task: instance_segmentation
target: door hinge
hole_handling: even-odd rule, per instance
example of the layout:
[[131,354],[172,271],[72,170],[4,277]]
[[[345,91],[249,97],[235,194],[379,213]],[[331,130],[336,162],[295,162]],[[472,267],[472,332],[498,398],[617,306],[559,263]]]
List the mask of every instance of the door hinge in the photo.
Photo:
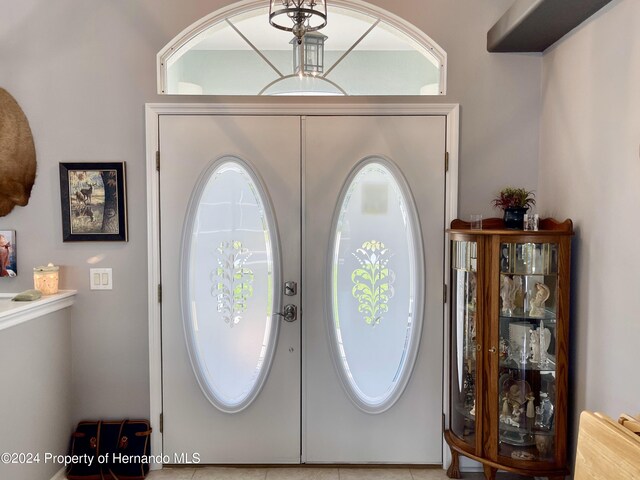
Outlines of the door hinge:
[[159,420],[159,429],[160,433],[163,433],[164,425],[164,418],[163,413],[160,413]]
[[160,154],[159,150],[157,151],[156,152],[156,169],[159,173],[160,169]]
[[158,300],[159,303],[162,303],[162,285],[160,284],[158,284],[158,288],[157,292]]
[[445,172],[448,172],[449,168],[449,153],[447,152],[445,152]]
[[448,291],[447,284],[443,284],[443,293],[444,303],[447,304],[448,300]]

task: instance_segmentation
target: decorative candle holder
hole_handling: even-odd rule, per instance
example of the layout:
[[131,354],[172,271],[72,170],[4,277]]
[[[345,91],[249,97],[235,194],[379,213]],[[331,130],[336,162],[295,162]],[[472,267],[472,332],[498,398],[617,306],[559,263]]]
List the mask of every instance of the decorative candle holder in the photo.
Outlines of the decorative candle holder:
[[42,266],[34,268],[34,288],[39,291],[44,295],[50,295],[58,293],[59,277],[59,267],[50,263],[46,266]]

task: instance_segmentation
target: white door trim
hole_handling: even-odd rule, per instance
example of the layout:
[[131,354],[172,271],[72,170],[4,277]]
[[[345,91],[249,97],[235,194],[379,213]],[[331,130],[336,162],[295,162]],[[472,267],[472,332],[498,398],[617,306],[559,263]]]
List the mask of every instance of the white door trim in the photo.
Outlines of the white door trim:
[[[441,115],[446,117],[446,150],[449,160],[449,168],[445,175],[445,229],[457,215],[458,203],[459,115],[459,104],[318,104],[283,104],[279,105],[259,104],[153,103],[145,105],[146,131],[147,230],[148,262],[148,295],[149,361],[150,402],[150,419],[154,427],[151,438],[152,469],[160,469],[164,463],[172,463],[171,459],[162,459],[162,433],[159,428],[162,409],[162,360],[161,337],[161,311],[158,295],[158,287],[160,283],[160,247],[159,230],[160,220],[158,174],[156,167],[156,157],[159,146],[158,124],[160,115],[345,115],[406,115]],[[443,377],[447,382],[448,360],[448,333],[445,327]],[[446,264],[449,246],[445,241],[445,257],[444,273],[445,283],[448,284],[449,274]],[[448,388],[443,388],[443,410],[448,404]],[[448,324],[448,308],[444,305],[445,326]]]

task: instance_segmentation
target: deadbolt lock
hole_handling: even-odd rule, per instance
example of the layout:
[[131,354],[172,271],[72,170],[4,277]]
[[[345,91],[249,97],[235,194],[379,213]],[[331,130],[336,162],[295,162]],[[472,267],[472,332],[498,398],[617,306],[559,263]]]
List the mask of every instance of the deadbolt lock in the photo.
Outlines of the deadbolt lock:
[[289,281],[284,283],[284,295],[289,296],[295,296],[297,293],[297,283],[293,281]]

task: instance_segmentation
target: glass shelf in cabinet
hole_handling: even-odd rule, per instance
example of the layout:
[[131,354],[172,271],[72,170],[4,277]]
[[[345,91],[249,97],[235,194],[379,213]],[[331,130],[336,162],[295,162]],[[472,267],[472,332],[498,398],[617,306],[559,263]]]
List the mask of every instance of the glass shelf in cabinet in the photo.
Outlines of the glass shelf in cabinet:
[[558,277],[558,272],[545,273],[525,272],[514,272],[505,270],[501,270],[500,273],[501,275],[505,275],[521,277]]
[[521,309],[517,309],[521,311],[516,311],[510,315],[505,314],[501,313],[500,316],[501,321],[505,321],[510,322],[516,320],[532,320],[543,321],[546,323],[555,324],[557,315],[555,311],[549,310],[545,310],[544,316],[532,316],[525,312],[524,313]]
[[535,438],[533,433],[524,431],[523,430],[517,431],[507,431],[500,428],[500,432],[499,439],[501,443],[505,443],[512,446],[521,447],[526,447],[535,445]]
[[[552,457],[541,456],[537,447],[537,445],[521,446],[512,445],[502,442],[499,454],[500,457],[507,458],[514,460],[526,462],[552,462],[556,460]],[[505,445],[508,447],[505,452]]]
[[555,430],[542,430],[534,428],[519,428],[505,425],[501,423],[499,432],[500,456],[509,457],[516,460],[533,461],[543,461],[550,462],[554,461],[553,448],[555,436]]
[[556,371],[555,355],[548,355],[548,360],[547,364],[542,365],[538,363],[529,362],[529,361],[525,364],[521,364],[513,360],[508,359],[500,361],[499,367],[511,370],[532,371],[544,372],[548,373]]
[[538,428],[533,426],[533,419],[529,419],[531,422],[531,426],[521,426],[517,427],[513,425],[507,424],[500,421],[499,426],[501,437],[503,432],[507,432],[530,435],[536,435],[555,436],[555,429],[544,429]]

